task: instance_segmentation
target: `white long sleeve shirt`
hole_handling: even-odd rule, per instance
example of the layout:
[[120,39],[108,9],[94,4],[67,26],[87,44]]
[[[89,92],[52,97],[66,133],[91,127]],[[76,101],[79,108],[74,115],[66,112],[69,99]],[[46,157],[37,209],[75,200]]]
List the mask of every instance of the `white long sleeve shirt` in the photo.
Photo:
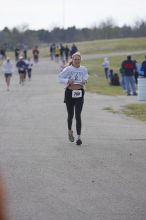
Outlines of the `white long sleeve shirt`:
[[110,67],[110,63],[108,59],[109,58],[104,58],[104,62],[102,63],[102,67],[105,68],[109,68]]
[[81,66],[77,68],[71,65],[66,67],[65,67],[62,72],[59,73],[58,78],[59,83],[66,85],[67,85],[69,80],[74,80],[74,84],[80,84],[84,81],[87,81],[88,79],[88,73],[87,69],[83,66]]
[[13,65],[11,61],[7,62],[6,60],[3,65],[3,73],[5,74],[6,73],[10,74],[11,73],[12,75],[13,71]]

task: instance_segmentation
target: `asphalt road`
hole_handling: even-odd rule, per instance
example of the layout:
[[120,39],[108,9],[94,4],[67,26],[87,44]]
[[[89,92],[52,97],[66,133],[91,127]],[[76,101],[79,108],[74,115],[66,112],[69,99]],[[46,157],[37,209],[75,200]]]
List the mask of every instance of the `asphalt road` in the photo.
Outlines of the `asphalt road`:
[[[136,96],[119,96],[113,97],[91,94],[86,92],[85,97],[85,102],[82,115],[83,125],[82,134],[83,146],[77,146],[73,143],[69,143],[67,136],[66,111],[63,101],[64,89],[57,81],[58,68],[58,64],[50,61],[49,59],[44,59],[34,66],[31,81],[26,80],[24,87],[19,85],[18,74],[14,73],[12,79],[10,91],[6,91],[3,75],[0,76],[0,161],[1,171],[5,180],[8,194],[8,208],[10,220],[146,220],[146,123],[125,116],[119,113],[114,114],[106,109],[111,109],[118,112],[123,106],[129,103],[139,103]],[[75,129],[75,120],[74,122],[74,131]]]

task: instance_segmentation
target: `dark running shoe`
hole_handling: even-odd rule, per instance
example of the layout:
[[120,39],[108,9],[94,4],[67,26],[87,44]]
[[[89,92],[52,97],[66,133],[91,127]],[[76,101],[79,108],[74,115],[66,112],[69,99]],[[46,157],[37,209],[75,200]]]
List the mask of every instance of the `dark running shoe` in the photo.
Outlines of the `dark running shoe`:
[[82,143],[81,139],[79,139],[76,141],[76,145],[81,145]]
[[69,133],[71,132],[68,133],[68,138],[70,142],[74,142],[74,139],[73,132]]

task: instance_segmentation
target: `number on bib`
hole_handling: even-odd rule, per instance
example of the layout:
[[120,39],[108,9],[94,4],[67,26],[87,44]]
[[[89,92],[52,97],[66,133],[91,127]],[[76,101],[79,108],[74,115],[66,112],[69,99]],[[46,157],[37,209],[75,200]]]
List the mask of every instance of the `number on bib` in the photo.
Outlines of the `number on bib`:
[[82,90],[73,90],[72,93],[72,98],[78,98],[82,97]]

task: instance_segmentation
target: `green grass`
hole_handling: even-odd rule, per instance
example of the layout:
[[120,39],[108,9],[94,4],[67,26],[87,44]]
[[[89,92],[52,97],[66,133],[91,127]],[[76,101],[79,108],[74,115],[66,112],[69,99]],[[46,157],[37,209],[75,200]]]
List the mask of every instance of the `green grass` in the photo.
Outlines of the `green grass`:
[[146,103],[141,103],[143,104],[130,104],[124,107],[126,108],[123,109],[123,113],[130,117],[133,117],[137,119],[142,121],[146,121]]
[[132,117],[138,120],[145,122],[146,120],[146,103],[140,103],[142,104],[134,103],[133,104],[129,104],[123,107],[122,110],[117,110],[119,111],[112,109],[114,108],[109,107],[105,107],[103,110],[110,112],[114,114],[124,114],[129,117]]
[[83,54],[96,54],[116,52],[124,52],[131,51],[144,50],[142,49],[146,48],[146,38],[125,38],[123,39],[119,39],[103,40],[99,40],[86,42],[82,42],[76,43],[76,44],[79,49],[82,55]]

